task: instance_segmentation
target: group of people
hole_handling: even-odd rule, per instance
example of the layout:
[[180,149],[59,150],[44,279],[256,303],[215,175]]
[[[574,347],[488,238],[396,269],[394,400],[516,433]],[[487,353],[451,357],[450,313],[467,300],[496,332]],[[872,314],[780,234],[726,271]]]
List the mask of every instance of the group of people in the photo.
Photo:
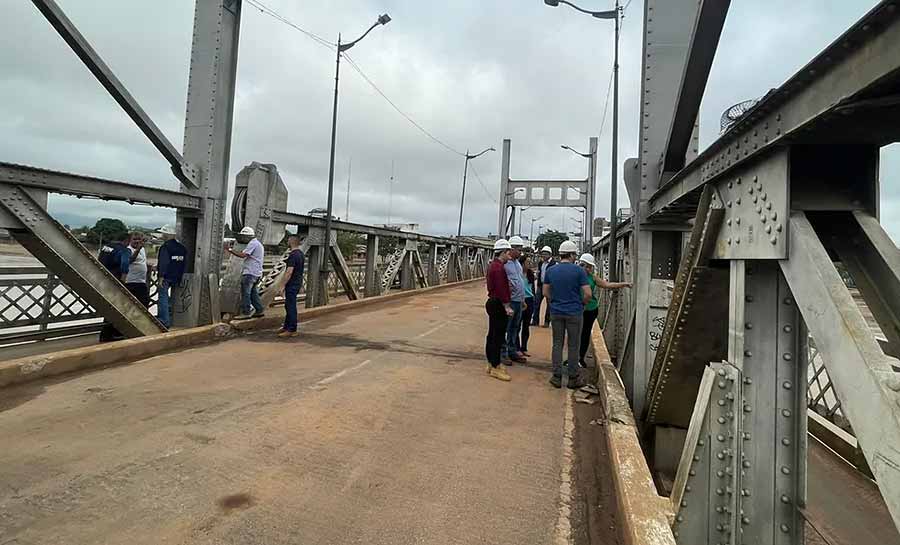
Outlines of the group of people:
[[[576,264],[577,246],[571,241],[563,241],[558,248],[559,260],[554,260],[549,245],[540,250],[540,262],[535,266],[525,252],[525,243],[519,236],[513,236],[509,240],[501,239],[494,243],[494,257],[488,269],[486,280],[488,298],[485,307],[489,321],[485,350],[487,361],[486,372],[492,377],[506,382],[512,379],[503,366],[526,362],[529,356],[527,347],[530,335],[529,326],[540,326],[541,304],[546,301],[543,327],[552,327],[552,372],[550,383],[557,388],[561,388],[565,366],[568,388],[575,389],[584,386],[578,370],[584,366],[593,326],[599,314],[599,289],[620,289],[631,285],[626,282],[608,282],[598,274],[595,259],[590,253],[582,254]],[[566,344],[568,358],[563,361],[563,348]]]
[[[241,314],[235,318],[239,320],[264,317],[265,307],[258,289],[262,278],[265,250],[263,244],[256,238],[254,228],[247,226],[242,228],[239,234],[250,239],[243,250],[235,250],[228,244],[224,249],[233,256],[243,259],[241,274]],[[290,235],[288,239],[289,253],[285,260],[285,270],[273,288],[277,293],[284,293],[285,320],[277,332],[278,337],[296,337],[298,333],[298,323],[297,300],[303,282],[305,263],[305,256],[300,247],[300,236]]]
[[[98,258],[105,268],[142,304],[148,308],[150,304],[150,291],[148,282],[150,270],[147,258],[144,233],[132,232],[121,239],[101,245]],[[158,293],[157,318],[167,328],[171,327],[171,289],[180,284],[185,270],[187,259],[187,249],[178,241],[175,229],[167,225],[161,228],[159,232],[164,241],[159,250],[157,263],[158,275]],[[107,342],[123,338],[122,334],[108,321],[104,321],[100,336],[100,342]]]

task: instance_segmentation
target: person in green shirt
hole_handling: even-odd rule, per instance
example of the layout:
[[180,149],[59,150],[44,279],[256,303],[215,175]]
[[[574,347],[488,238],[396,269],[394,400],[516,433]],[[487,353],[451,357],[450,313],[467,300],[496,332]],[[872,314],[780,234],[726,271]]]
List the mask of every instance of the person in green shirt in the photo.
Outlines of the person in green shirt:
[[579,263],[585,270],[588,276],[588,282],[591,292],[591,298],[584,308],[580,343],[579,364],[582,368],[586,367],[585,358],[590,342],[593,325],[597,319],[599,310],[599,299],[600,289],[620,289],[632,286],[628,282],[609,282],[602,278],[596,271],[596,262],[593,255],[586,253],[579,258]]

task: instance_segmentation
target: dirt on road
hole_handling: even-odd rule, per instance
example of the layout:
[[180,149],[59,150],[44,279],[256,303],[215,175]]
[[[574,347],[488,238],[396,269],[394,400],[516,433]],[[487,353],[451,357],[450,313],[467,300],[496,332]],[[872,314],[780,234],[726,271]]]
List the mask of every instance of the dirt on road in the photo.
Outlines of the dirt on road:
[[616,543],[615,519],[601,426],[589,425],[596,407],[575,406],[569,392],[548,386],[549,330],[533,330],[532,362],[509,369],[514,381],[504,384],[485,375],[483,286],[476,284],[320,318],[301,326],[301,337],[283,341],[270,332],[152,358],[128,365],[0,390],[0,545],[91,544],[487,544]]

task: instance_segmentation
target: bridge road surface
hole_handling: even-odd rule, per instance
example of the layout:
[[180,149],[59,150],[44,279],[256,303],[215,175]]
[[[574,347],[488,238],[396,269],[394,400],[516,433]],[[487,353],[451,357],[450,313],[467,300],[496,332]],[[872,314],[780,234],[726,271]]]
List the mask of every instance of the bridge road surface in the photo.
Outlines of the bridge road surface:
[[[475,284],[319,318],[302,326],[301,338],[280,341],[270,331],[121,366],[0,391],[0,544],[329,544],[555,544],[561,508],[565,419],[571,394],[547,385],[548,329],[536,330],[542,362],[510,368],[514,382],[504,384],[485,375],[483,285]],[[600,409],[579,404],[578,411]]]

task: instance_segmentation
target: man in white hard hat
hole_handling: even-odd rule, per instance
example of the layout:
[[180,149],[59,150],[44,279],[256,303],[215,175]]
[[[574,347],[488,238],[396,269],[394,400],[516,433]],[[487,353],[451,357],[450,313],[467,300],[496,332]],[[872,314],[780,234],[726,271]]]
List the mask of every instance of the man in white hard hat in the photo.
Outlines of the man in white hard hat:
[[589,346],[593,326],[597,319],[599,310],[599,289],[618,289],[630,287],[631,283],[623,282],[609,282],[602,278],[598,272],[594,256],[589,253],[583,253],[579,259],[580,264],[588,275],[589,286],[592,294],[590,300],[585,306],[583,315],[579,354],[579,366],[582,368],[586,367],[585,358]]
[[167,328],[171,328],[171,306],[170,302],[171,290],[174,286],[180,285],[187,265],[187,248],[177,240],[176,231],[172,226],[166,225],[159,229],[159,233],[165,241],[160,248],[158,255],[158,298],[157,317]]
[[552,374],[550,382],[556,389],[562,386],[562,350],[565,341],[568,355],[567,386],[571,389],[580,388],[584,384],[579,376],[578,357],[584,306],[590,301],[591,295],[588,277],[584,269],[575,264],[577,248],[573,241],[563,241],[559,248],[560,262],[547,272],[543,287],[543,293],[549,304],[551,316],[552,338]]
[[[553,251],[550,247],[545,245],[540,252],[540,262],[537,268],[537,291],[535,294],[535,305],[532,316],[532,325],[536,326],[540,326],[540,311],[543,298],[543,286],[544,280],[547,270],[555,264],[552,258]],[[544,315],[544,323],[543,327],[549,327],[550,319],[549,303],[546,307]]]
[[504,265],[510,288],[510,305],[513,312],[508,322],[505,349],[502,354],[506,360],[507,366],[514,362],[523,363],[527,361],[519,347],[519,334],[521,327],[522,313],[525,303],[525,280],[522,266],[519,261],[524,245],[523,239],[517,236],[512,236],[508,242],[511,247],[509,251],[509,258]]
[[226,247],[227,251],[236,257],[244,259],[241,280],[242,300],[241,311],[244,315],[236,317],[236,319],[243,319],[258,318],[264,316],[264,307],[258,289],[258,285],[263,273],[264,248],[261,242],[256,238],[253,228],[247,226],[242,228],[239,235],[252,237],[243,251],[236,251],[230,247]]
[[502,365],[502,350],[505,345],[508,319],[514,313],[510,304],[510,292],[508,279],[504,265],[510,258],[510,243],[504,239],[498,239],[494,245],[494,257],[489,266],[486,276],[486,284],[488,295],[485,307],[489,320],[488,332],[486,337],[485,352],[488,363],[486,370],[490,377],[503,381],[510,381],[511,378]]

